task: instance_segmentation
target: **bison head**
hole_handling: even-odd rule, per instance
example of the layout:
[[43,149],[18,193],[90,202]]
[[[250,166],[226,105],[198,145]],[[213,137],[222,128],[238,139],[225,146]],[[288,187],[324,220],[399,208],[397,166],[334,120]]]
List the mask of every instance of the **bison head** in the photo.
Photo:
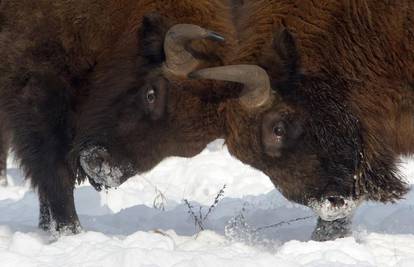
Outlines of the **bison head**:
[[242,87],[240,99],[230,100],[225,105],[227,131],[226,142],[231,153],[244,162],[262,171],[269,176],[276,187],[289,199],[312,208],[323,220],[330,221],[346,217],[352,212],[361,199],[391,200],[400,197],[406,190],[404,183],[395,175],[395,157],[381,152],[377,155],[367,155],[364,140],[364,125],[354,112],[354,105],[349,99],[349,94],[355,86],[355,81],[346,79],[329,71],[308,72],[301,67],[301,61],[294,37],[284,28],[277,32],[271,46],[263,51],[263,55],[258,61],[261,66],[251,65],[236,65],[202,69],[189,74],[194,79],[215,79],[236,82]]
[[187,80],[187,74],[200,66],[214,64],[217,60],[217,56],[204,53],[193,46],[192,41],[203,43],[210,48],[219,46],[218,42],[223,41],[223,37],[216,33],[195,25],[187,24],[178,24],[171,27],[165,19],[159,16],[153,15],[144,18],[138,37],[121,42],[97,68],[92,75],[92,88],[83,106],[77,127],[72,156],[81,177],[87,177],[98,190],[102,186],[109,187],[118,186],[132,175],[149,170],[167,156],[192,156],[200,152],[208,142],[219,136],[222,130],[215,111],[218,104],[208,101],[195,92],[206,83]]

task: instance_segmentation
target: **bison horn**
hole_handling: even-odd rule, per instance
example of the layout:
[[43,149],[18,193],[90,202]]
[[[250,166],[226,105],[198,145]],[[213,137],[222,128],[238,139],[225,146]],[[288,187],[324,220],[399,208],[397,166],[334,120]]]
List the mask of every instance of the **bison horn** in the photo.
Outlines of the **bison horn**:
[[273,97],[269,78],[267,72],[257,65],[229,65],[219,67],[207,68],[195,71],[189,74],[189,78],[198,79],[207,79],[228,81],[237,82],[245,85],[240,97],[240,102],[246,109],[255,109],[266,105],[272,101]]
[[197,59],[195,59],[191,53],[186,50],[186,46],[191,40],[200,39],[208,39],[221,42],[224,41],[224,37],[215,32],[208,30],[196,25],[188,24],[177,24],[170,28],[166,34],[164,45],[164,51],[166,56],[166,60],[164,66],[169,71],[176,75],[186,76],[197,67],[199,63]]

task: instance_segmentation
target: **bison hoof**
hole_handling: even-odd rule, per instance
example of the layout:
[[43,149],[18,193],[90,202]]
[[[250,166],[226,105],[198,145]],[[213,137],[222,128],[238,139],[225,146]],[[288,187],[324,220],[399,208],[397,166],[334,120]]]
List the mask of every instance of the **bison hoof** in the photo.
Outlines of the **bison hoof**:
[[110,155],[105,148],[99,147],[92,147],[81,151],[80,156],[80,164],[85,173],[97,184],[102,185],[106,187],[118,187],[122,182],[123,172],[117,166],[113,166],[109,163],[110,159]]
[[67,236],[77,234],[81,232],[82,228],[79,221],[77,220],[72,222],[66,223],[57,223],[57,222],[53,220],[47,219],[49,220],[41,220],[39,223],[39,228],[44,231],[46,232],[50,232],[51,236],[55,239],[59,238],[61,236]]
[[350,198],[346,198],[339,196],[330,196],[318,201],[311,201],[309,205],[323,220],[328,221],[333,221],[350,216],[357,206],[357,202]]
[[73,222],[69,223],[60,223],[52,222],[49,229],[50,233],[53,238],[56,239],[62,236],[68,236],[77,234],[82,232],[82,228],[78,220]]
[[337,220],[331,221],[326,221],[320,218],[318,218],[317,226],[313,232],[311,238],[315,241],[324,241],[333,240],[339,238],[343,238],[351,235],[352,231],[351,230],[352,223],[351,221],[351,217],[346,217]]

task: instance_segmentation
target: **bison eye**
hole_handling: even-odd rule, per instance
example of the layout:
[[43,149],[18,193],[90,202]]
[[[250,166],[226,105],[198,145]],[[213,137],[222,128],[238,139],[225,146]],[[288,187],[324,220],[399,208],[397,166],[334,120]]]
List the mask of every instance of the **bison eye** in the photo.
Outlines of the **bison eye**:
[[275,137],[279,137],[279,138],[284,136],[286,134],[286,130],[283,123],[281,122],[279,123],[273,127],[272,132]]
[[151,104],[155,102],[156,98],[155,90],[151,88],[149,90],[148,88],[146,95],[146,99],[149,104]]

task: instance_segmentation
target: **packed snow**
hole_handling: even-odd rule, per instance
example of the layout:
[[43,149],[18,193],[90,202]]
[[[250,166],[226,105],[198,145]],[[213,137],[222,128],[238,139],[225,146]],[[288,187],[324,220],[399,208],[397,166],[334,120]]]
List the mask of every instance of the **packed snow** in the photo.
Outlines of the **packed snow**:
[[[323,267],[344,266],[391,266],[414,267],[414,193],[410,192],[403,201],[393,204],[366,203],[358,209],[353,223],[354,236],[327,242],[316,242],[308,240],[317,220],[308,208],[289,202],[278,193],[265,175],[238,161],[229,154],[221,139],[210,144],[203,152],[193,158],[168,158],[150,172],[132,178],[117,189],[97,192],[87,183],[81,185],[75,190],[76,206],[84,231],[78,235],[55,237],[37,229],[38,205],[36,194],[32,191],[14,161],[10,159],[8,173],[9,186],[0,188],[0,267],[19,266],[66,266],[70,267],[133,266],[153,267],[160,266],[188,267],[204,266],[286,266],[290,267],[305,266]],[[404,158],[400,168],[410,183],[414,185],[414,161]]]

